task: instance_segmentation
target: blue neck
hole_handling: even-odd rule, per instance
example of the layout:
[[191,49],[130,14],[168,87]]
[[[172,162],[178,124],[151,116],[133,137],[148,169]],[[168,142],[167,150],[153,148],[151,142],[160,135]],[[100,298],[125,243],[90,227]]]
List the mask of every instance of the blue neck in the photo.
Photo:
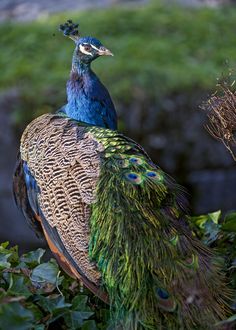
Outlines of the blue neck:
[[67,84],[67,100],[68,102],[64,109],[66,115],[78,121],[97,126],[117,130],[117,121],[116,112],[112,101],[108,91],[95,74],[90,67],[90,63],[85,63],[73,60],[71,74]]

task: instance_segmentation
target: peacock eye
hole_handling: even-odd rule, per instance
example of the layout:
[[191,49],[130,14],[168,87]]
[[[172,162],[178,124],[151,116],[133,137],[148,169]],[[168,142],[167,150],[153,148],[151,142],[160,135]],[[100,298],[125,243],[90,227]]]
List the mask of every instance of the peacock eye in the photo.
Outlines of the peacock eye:
[[83,45],[85,51],[90,51],[91,50],[91,46],[89,45]]

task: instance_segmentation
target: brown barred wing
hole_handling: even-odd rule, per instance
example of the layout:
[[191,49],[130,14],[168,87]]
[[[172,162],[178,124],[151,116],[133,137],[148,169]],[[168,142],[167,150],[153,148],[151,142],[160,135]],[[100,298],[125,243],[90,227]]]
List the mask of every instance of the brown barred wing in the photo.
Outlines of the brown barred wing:
[[[34,211],[37,215],[50,248],[66,271],[70,274],[80,278],[86,286],[102,299],[107,300],[105,293],[100,290],[101,276],[94,263],[89,260],[88,252],[89,246],[89,224],[91,204],[95,202],[95,191],[100,172],[101,155],[103,151],[102,144],[96,141],[86,128],[67,118],[53,115],[43,115],[32,122],[26,129],[21,140],[21,157],[24,163],[26,186],[31,182],[31,187],[37,186],[37,189],[28,189],[28,198]],[[33,205],[36,198],[38,206]],[[31,195],[36,193],[36,197]]]

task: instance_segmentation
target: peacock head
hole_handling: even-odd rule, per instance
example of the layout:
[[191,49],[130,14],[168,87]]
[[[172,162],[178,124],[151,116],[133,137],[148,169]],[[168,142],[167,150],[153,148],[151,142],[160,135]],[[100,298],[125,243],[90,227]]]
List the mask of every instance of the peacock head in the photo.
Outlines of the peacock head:
[[75,62],[79,61],[88,64],[92,62],[92,61],[100,56],[104,56],[105,55],[109,56],[113,56],[112,52],[108,49],[102,45],[102,44],[98,39],[91,37],[80,37],[80,36],[78,28],[78,24],[73,24],[72,20],[68,20],[65,24],[61,24],[59,28],[59,30],[63,32],[64,35],[68,37],[74,41],[76,45],[74,55],[73,61]]

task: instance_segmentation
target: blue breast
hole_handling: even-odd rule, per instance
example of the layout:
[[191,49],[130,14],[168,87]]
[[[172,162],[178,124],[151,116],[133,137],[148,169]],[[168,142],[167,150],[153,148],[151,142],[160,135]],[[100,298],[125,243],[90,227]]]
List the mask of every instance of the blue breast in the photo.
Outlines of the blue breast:
[[117,118],[115,108],[108,91],[93,72],[90,71],[80,76],[76,74],[72,75],[70,80],[68,81],[67,86],[68,103],[65,107],[64,112],[70,117],[79,121],[85,122],[85,123],[115,130],[117,129]]

